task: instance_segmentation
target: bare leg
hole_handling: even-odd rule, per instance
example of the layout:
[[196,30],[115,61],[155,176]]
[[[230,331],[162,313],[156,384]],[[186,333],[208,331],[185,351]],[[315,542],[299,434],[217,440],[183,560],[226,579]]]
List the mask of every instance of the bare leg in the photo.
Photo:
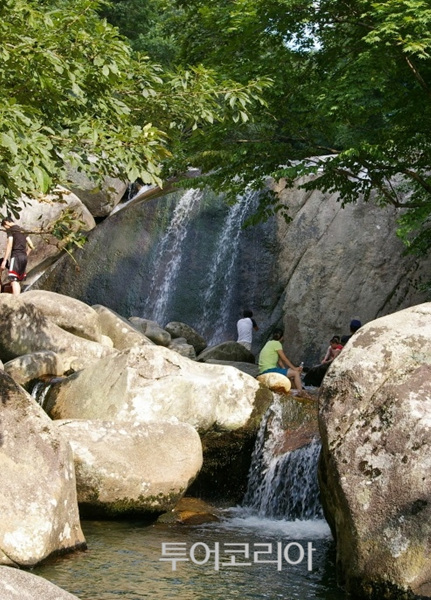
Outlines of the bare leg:
[[19,282],[17,281],[12,281],[11,284],[12,290],[12,294],[15,295],[20,295],[21,291],[21,287]]
[[300,391],[302,391],[302,383],[301,379],[300,372],[292,369],[289,369],[287,374],[289,378],[293,380],[295,388]]

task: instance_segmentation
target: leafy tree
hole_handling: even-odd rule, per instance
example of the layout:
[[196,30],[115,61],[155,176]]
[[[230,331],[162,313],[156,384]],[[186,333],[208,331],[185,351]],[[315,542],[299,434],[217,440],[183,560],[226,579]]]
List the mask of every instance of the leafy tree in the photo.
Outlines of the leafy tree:
[[128,38],[133,50],[146,54],[153,60],[165,66],[172,66],[175,62],[177,51],[175,40],[168,30],[164,31],[164,18],[166,13],[172,11],[170,3],[166,4],[166,0],[113,0],[108,4],[103,4],[98,12],[119,30],[122,35]]
[[[264,75],[274,79],[274,85],[265,92],[266,105],[257,110],[253,124],[245,122],[234,130],[224,124],[215,126],[211,153],[204,153],[196,146],[195,163],[213,174],[214,186],[230,187],[234,171],[236,184],[252,182],[259,187],[264,176],[285,177],[289,186],[301,175],[312,174],[312,180],[305,187],[339,191],[343,202],[354,202],[360,194],[367,200],[377,194],[377,201],[400,208],[400,234],[413,250],[427,251],[431,244],[431,155],[430,142],[431,120],[431,8],[427,0],[343,0],[177,0],[174,5],[183,11],[173,13],[169,25],[181,42],[181,56],[184,64],[204,64],[240,81]],[[260,214],[268,215],[274,207],[266,200]]]
[[[17,213],[16,199],[22,192],[32,195],[46,192],[67,181],[67,167],[71,166],[89,174],[96,182],[109,175],[132,181],[140,177],[144,182],[161,184],[161,165],[184,140],[190,140],[203,125],[227,120],[248,118],[250,108],[258,99],[266,82],[239,83],[220,78],[210,70],[202,67],[166,72],[141,55],[133,55],[130,47],[114,27],[98,16],[99,0],[1,0],[0,5],[0,148],[0,205],[6,205],[3,209]],[[234,94],[234,102],[227,101],[228,94]]]

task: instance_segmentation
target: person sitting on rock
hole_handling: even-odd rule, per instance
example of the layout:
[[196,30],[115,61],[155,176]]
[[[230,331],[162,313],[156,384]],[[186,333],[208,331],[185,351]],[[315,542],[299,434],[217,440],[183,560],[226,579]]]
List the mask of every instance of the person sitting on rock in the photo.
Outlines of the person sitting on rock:
[[360,320],[358,319],[352,319],[350,323],[350,333],[349,335],[345,335],[341,337],[341,345],[345,347],[346,344],[350,339],[356,331],[358,331],[362,325]]
[[295,367],[289,359],[284,353],[282,345],[283,337],[283,331],[280,329],[275,329],[272,336],[272,340],[267,342],[262,349],[259,355],[259,374],[274,372],[280,373],[292,380],[297,390],[302,391],[302,384],[301,377],[302,367]]
[[336,335],[330,340],[330,344],[328,348],[325,356],[321,362],[321,364],[331,363],[338,355],[343,348],[340,342],[340,337]]

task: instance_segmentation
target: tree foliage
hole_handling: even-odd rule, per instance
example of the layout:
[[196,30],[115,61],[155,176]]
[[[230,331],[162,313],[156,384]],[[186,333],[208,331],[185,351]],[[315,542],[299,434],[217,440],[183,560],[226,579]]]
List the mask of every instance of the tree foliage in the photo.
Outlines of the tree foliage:
[[[431,8],[426,0],[114,0],[109,4],[92,0],[1,0],[0,123],[0,198],[13,207],[13,199],[22,192],[43,192],[66,180],[66,164],[101,178],[106,174],[153,183],[183,173],[190,166],[200,168],[214,189],[229,191],[232,199],[248,185],[260,188],[267,176],[284,177],[290,186],[304,173],[313,176],[304,186],[339,192],[343,202],[353,202],[360,196],[399,208],[400,234],[412,250],[425,253],[431,245],[431,146]],[[259,215],[264,218],[278,208],[271,198],[263,198]]]
[[[311,173],[312,179],[305,187],[340,192],[343,202],[354,202],[360,195],[367,200],[377,195],[377,201],[400,208],[400,234],[412,249],[426,251],[431,244],[430,218],[431,212],[431,32],[431,8],[427,0],[343,0],[177,0],[169,25],[181,42],[181,56],[184,64],[204,64],[240,81],[264,75],[274,79],[274,85],[265,91],[266,106],[259,108],[252,124],[244,123],[234,130],[216,126],[218,142],[212,144],[211,155],[196,148],[195,163],[210,172],[217,168],[213,177],[215,185],[229,186],[235,171],[235,182],[257,182],[265,176],[285,177],[290,186],[302,175]],[[272,209],[267,202],[261,213],[267,215]]]
[[2,38],[0,68],[0,205],[7,204],[4,210],[17,211],[16,199],[23,192],[33,196],[50,191],[58,184],[67,182],[67,169],[71,167],[87,172],[96,182],[109,175],[132,181],[139,177],[146,183],[161,184],[162,164],[184,140],[190,140],[201,126],[231,119],[249,118],[249,108],[258,101],[266,81],[239,83],[219,77],[213,70],[198,67],[167,72],[144,56],[134,53],[115,28],[99,16],[100,1],[96,0],[0,0],[0,34]]
[[172,15],[174,9],[168,0],[114,0],[101,6],[98,13],[107,19],[109,23],[117,27],[121,34],[128,39],[134,51],[146,54],[154,61],[165,66],[173,66],[176,60],[177,52],[177,46],[174,37],[165,26],[165,15]]

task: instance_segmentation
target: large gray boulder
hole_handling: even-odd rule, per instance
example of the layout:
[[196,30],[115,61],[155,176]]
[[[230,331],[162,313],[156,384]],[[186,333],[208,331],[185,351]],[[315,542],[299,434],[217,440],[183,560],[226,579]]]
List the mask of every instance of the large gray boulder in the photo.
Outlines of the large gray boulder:
[[38,404],[4,372],[0,370],[0,394],[2,401],[0,459],[2,467],[2,484],[0,488],[0,564],[31,567],[35,565],[54,553],[68,551],[85,546],[85,540],[80,526],[76,492],[76,485],[72,452],[68,443],[63,439],[58,430]]
[[79,357],[84,362],[89,362],[115,352],[114,350],[95,342],[74,335],[61,328],[44,315],[36,306],[23,300],[24,293],[18,297],[7,294],[0,294],[0,360],[7,361],[20,356],[40,351],[51,351],[70,361],[75,357]]
[[242,345],[234,341],[229,341],[227,342],[223,342],[215,346],[208,347],[197,356],[197,360],[201,362],[206,362],[214,359],[232,362],[247,362],[253,364],[255,363],[255,356]]
[[129,513],[146,517],[171,510],[183,495],[202,467],[202,447],[198,433],[189,425],[178,422],[163,422],[140,424],[135,422],[68,420],[55,422],[64,438],[70,442],[73,450],[76,473],[78,501],[81,513],[92,517],[109,516],[124,516]]
[[5,566],[0,566],[0,596],[2,600],[80,600],[75,596],[65,591],[43,578],[22,570]]
[[27,304],[31,304],[36,307],[51,321],[66,331],[83,338],[101,343],[101,330],[98,313],[92,308],[86,304],[76,299],[49,291],[37,290],[27,292],[21,296],[21,300]]
[[414,282],[429,277],[431,257],[418,258],[405,253],[403,243],[396,235],[397,223],[400,213],[396,207],[383,207],[376,202],[365,202],[360,197],[356,203],[343,205],[338,194],[334,192],[310,191],[295,187],[282,189],[279,199],[288,209],[292,219],[288,224],[280,213],[277,220],[277,239],[279,246],[277,282],[282,286],[281,306],[287,356],[296,364],[302,360],[318,363],[325,352],[330,338],[335,334],[348,334],[350,320],[356,316],[364,323],[424,301],[427,295]]
[[123,350],[128,349],[136,345],[150,345],[154,343],[142,333],[135,328],[129,321],[114,311],[102,305],[95,305],[93,308],[99,316],[99,321],[101,328],[102,334],[110,338],[113,342],[114,348],[118,350]]
[[320,468],[321,495],[327,517],[337,543],[337,568],[340,582],[356,597],[398,599],[411,592],[431,598],[431,481],[429,477],[431,456],[431,302],[400,311],[367,324],[354,335],[325,375],[319,398],[319,418],[323,446]]
[[185,338],[188,344],[193,346],[197,354],[203,351],[207,346],[205,339],[192,327],[184,323],[176,321],[171,321],[165,326],[165,330],[170,334],[172,338]]
[[168,420],[173,417],[190,424],[201,432],[213,428],[231,430],[243,426],[252,413],[259,384],[256,380],[232,367],[197,363],[165,348],[153,345],[136,346],[113,357],[107,357],[51,387],[47,397],[46,405],[50,415],[55,419],[113,419],[142,422]]

